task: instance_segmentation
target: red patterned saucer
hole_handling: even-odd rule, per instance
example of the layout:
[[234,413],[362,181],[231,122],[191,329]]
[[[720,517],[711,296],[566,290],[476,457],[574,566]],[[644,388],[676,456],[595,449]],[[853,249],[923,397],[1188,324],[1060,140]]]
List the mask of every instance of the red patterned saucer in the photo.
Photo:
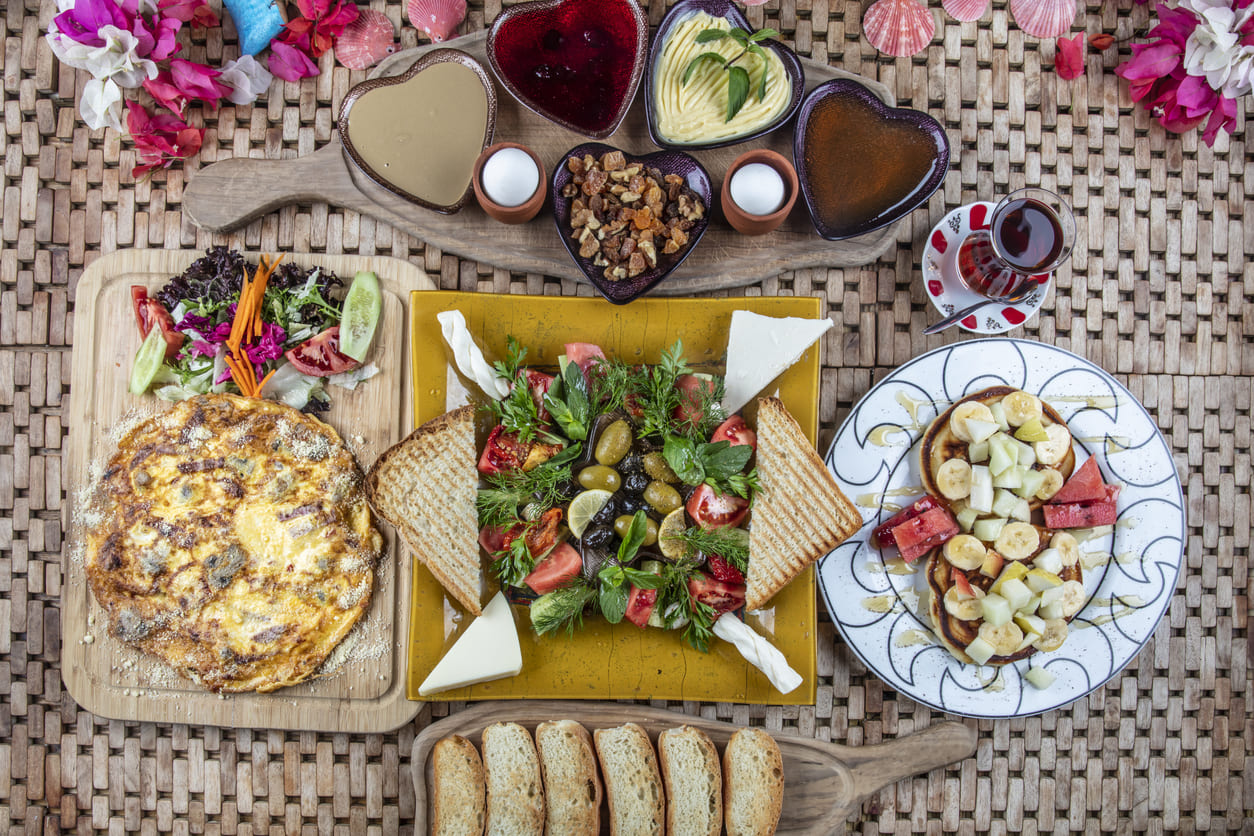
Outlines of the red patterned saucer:
[[[928,237],[922,258],[922,268],[926,292],[934,307],[944,316],[979,302],[983,297],[968,289],[957,276],[957,255],[961,243],[973,231],[988,228],[996,204],[991,202],[976,202],[952,210],[933,229]],[[1007,332],[1021,325],[1039,310],[1050,288],[1053,273],[1036,277],[1040,287],[1020,303],[1012,305],[989,305],[960,321],[957,326],[970,332],[982,334],[998,334]]]

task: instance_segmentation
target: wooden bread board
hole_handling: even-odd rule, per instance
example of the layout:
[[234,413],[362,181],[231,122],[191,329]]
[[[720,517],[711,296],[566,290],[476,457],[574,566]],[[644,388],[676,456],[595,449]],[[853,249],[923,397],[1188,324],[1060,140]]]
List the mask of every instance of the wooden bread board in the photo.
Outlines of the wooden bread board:
[[[514,271],[586,281],[560,242],[549,204],[536,218],[522,225],[504,225],[489,218],[474,201],[456,215],[442,215],[420,207],[388,191],[362,174],[345,154],[338,133],[323,148],[303,157],[282,160],[230,159],[201,168],[189,179],[181,206],[195,223],[214,232],[229,230],[289,203],[326,202],[375,216],[443,250]],[[804,202],[799,200],[787,220],[776,232],[749,238],[734,231],[717,209],[705,236],[685,262],[653,292],[657,295],[686,295],[754,283],[787,270],[818,266],[847,267],[872,263],[892,245],[899,222],[854,239],[830,242],[819,237],[811,224]],[[529,145],[541,158],[549,178],[568,150],[588,139],[555,124],[522,106],[499,86],[495,141],[511,140]],[[726,148],[691,151],[707,169],[717,193],[729,164],[744,151],[766,147],[793,159],[791,123],[761,138]],[[649,138],[644,112],[643,85],[624,122],[606,143],[636,155],[658,150]],[[802,57],[807,89],[834,78],[853,78],[892,106],[896,100],[885,85]],[[398,75],[434,46],[423,46],[393,54],[371,72],[371,77]],[[485,31],[437,45],[463,50],[487,67]]]
[[[876,745],[852,747],[778,733],[773,733],[782,753],[784,777],[784,800],[777,836],[823,836],[843,830],[846,819],[869,795],[896,781],[964,759],[975,753],[977,734],[973,728],[956,722],[942,722],[910,736]],[[563,701],[530,701],[511,703],[479,703],[425,728],[413,742],[411,765],[415,796],[415,833],[429,833],[434,775],[429,755],[436,742],[451,734],[459,734],[479,746],[484,727],[496,722],[517,722],[532,731],[542,721],[571,718],[583,724],[589,732],[631,721],[643,727],[655,744],[661,730],[687,724],[704,730],[711,738],[721,753],[730,737],[741,726],[644,706],[616,703],[590,703]],[[608,813],[603,801],[602,833],[608,833]]]
[[[362,733],[389,731],[411,720],[421,706],[406,699],[405,682],[409,623],[411,556],[398,543],[390,526],[378,525],[385,538],[385,550],[377,571],[372,604],[347,641],[357,641],[354,653],[332,675],[267,694],[215,695],[174,674],[167,666],[118,642],[108,634],[106,616],[88,592],[83,555],[84,534],[79,513],[93,474],[116,448],[118,429],[170,406],[151,395],[136,397],[128,393],[130,368],[141,339],[134,323],[129,287],[135,283],[155,291],[202,254],[195,251],[131,250],[104,256],[88,267],[78,284],[72,366],[67,499],[63,516],[69,539],[63,554],[64,581],[61,592],[64,682],[73,699],[92,713],[115,719]],[[435,288],[423,271],[405,261],[384,257],[290,255],[286,258],[304,266],[322,265],[348,281],[358,269],[377,272],[385,298],[375,344],[369,358],[382,372],[351,391],[331,386],[331,410],[319,416],[339,432],[363,469],[412,428],[413,408],[410,341],[406,310],[409,291]]]

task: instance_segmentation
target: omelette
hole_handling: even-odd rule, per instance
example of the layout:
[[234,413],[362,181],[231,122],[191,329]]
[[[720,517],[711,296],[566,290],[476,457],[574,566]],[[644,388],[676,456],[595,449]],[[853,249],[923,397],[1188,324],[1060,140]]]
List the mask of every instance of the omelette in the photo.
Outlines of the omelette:
[[369,607],[382,538],[374,527],[356,462],[336,432],[321,421],[272,401],[221,394],[194,397],[135,427],[121,440],[93,494],[92,507],[101,520],[88,531],[86,572],[94,597],[107,613],[110,633],[120,641],[163,659],[181,674],[215,692],[271,691],[309,679]]

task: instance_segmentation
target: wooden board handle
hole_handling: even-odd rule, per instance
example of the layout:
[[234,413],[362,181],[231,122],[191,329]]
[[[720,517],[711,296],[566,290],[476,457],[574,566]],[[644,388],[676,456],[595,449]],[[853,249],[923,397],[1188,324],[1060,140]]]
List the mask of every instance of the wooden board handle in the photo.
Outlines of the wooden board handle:
[[978,736],[974,729],[958,722],[943,722],[906,737],[871,746],[843,747],[840,757],[852,772],[855,796],[861,799],[896,781],[965,759],[975,752]]

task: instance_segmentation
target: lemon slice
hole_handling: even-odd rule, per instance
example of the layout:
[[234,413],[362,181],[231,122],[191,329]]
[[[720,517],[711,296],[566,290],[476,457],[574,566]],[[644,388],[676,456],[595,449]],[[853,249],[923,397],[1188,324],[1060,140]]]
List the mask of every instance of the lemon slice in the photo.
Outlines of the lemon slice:
[[663,555],[669,559],[674,560],[684,557],[689,551],[688,544],[679,537],[687,528],[684,508],[682,506],[668,514],[663,520],[658,530],[658,546]]
[[568,522],[570,530],[575,537],[582,537],[583,533],[596,514],[600,512],[612,495],[610,491],[598,489],[591,489],[582,492],[573,499],[568,509]]

